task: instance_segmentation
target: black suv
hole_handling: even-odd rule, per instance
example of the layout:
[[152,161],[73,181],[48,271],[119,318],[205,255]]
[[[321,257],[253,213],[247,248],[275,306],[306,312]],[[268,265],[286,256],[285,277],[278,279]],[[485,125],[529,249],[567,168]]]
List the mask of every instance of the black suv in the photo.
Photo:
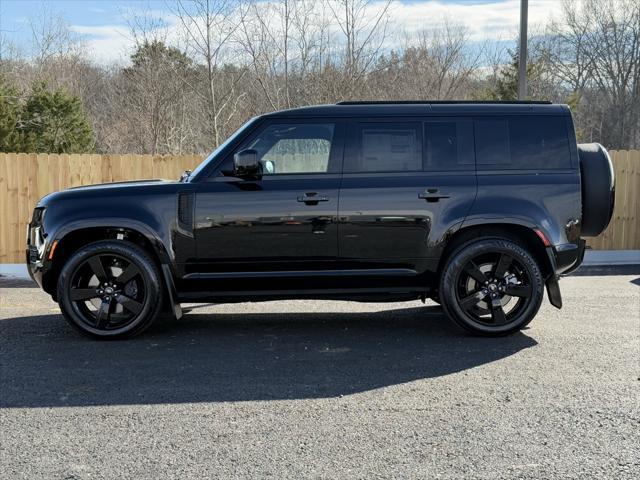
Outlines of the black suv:
[[270,113],[250,120],[216,150],[194,172],[186,172],[179,181],[158,180],[115,183],[74,188],[45,196],[35,208],[28,232],[27,259],[32,277],[58,302],[67,321],[82,332],[97,337],[124,337],[142,333],[165,308],[179,318],[182,302],[238,302],[283,299],[339,299],[361,301],[399,301],[432,298],[459,327],[480,335],[504,335],[522,328],[532,320],[541,305],[545,284],[550,302],[559,309],[562,304],[557,278],[579,267],[586,246],[582,236],[596,236],[605,229],[613,212],[614,180],[610,157],[600,144],[577,145],[569,107],[545,102],[347,102]]

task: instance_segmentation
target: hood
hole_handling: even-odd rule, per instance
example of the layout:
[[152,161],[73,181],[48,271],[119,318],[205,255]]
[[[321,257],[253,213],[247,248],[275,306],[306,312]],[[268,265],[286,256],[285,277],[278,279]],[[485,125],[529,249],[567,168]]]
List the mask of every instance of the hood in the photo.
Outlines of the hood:
[[115,182],[73,187],[60,191],[51,193],[42,198],[38,203],[39,208],[49,205],[53,201],[86,197],[97,197],[102,196],[109,197],[120,194],[125,195],[132,195],[150,192],[166,185],[173,185],[179,183],[178,181],[167,180],[163,179],[155,179],[151,180],[142,180]]
[[85,190],[85,191],[89,190],[98,189],[119,187],[128,186],[138,186],[143,187],[150,184],[165,183],[173,183],[169,180],[163,179],[150,179],[146,180],[138,180],[128,181],[112,182],[97,184],[88,185],[73,187],[66,189],[68,191]]

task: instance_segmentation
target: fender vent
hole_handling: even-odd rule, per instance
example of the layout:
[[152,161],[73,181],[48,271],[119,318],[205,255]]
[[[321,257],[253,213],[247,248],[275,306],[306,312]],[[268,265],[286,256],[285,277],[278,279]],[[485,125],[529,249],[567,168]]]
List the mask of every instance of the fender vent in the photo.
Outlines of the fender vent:
[[178,226],[182,229],[188,231],[190,234],[193,230],[193,221],[194,217],[193,212],[193,193],[189,192],[178,193]]

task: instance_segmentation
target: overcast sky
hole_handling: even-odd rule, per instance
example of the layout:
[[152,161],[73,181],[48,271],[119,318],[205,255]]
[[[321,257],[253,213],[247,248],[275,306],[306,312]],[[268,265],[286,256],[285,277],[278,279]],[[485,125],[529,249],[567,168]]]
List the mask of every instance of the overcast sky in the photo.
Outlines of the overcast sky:
[[[121,61],[130,53],[132,42],[128,34],[127,19],[135,12],[152,12],[157,16],[161,16],[170,28],[176,21],[171,12],[170,2],[163,0],[0,0],[0,32],[20,47],[28,44],[31,35],[29,20],[43,16],[61,16],[72,30],[83,39],[93,60],[102,63]],[[442,22],[445,17],[451,22],[464,25],[469,29],[472,40],[477,42],[492,41],[509,41],[515,39],[518,31],[520,0],[397,0],[390,11],[392,30],[397,33],[401,31],[411,32],[424,29]],[[530,30],[543,24],[559,11],[560,0],[529,0],[529,15]]]

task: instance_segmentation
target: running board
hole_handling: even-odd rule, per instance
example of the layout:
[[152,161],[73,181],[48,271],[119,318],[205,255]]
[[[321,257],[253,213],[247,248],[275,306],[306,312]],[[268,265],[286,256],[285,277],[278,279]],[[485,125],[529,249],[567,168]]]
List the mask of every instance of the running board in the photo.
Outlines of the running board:
[[342,297],[347,299],[351,297],[372,295],[381,296],[391,296],[414,295],[418,298],[425,296],[429,289],[422,286],[416,286],[414,287],[392,287],[370,288],[350,288],[328,289],[272,290],[242,291],[222,291],[212,292],[208,291],[194,292],[183,292],[179,293],[179,300],[184,302],[195,301],[200,301],[204,299],[228,299],[234,301],[252,301],[258,299],[262,300],[281,299],[309,299],[327,297],[331,297],[335,298]]

